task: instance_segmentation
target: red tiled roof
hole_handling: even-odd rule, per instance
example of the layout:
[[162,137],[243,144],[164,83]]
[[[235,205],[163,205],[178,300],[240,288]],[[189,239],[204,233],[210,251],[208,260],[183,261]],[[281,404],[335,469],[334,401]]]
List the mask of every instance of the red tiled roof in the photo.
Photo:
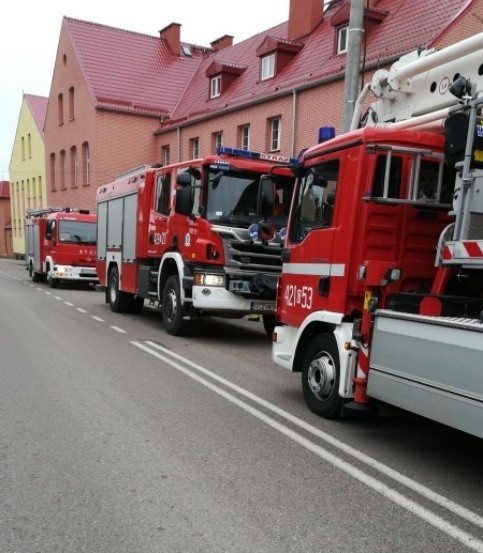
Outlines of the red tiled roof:
[[10,185],[9,181],[0,181],[0,198],[10,198]]
[[43,137],[43,132],[47,108],[48,98],[29,94],[25,94],[24,98],[29,108],[33,118],[40,133]]
[[65,17],[63,23],[71,40],[94,102],[97,107],[151,115],[160,115],[169,113],[173,110],[204,55],[206,50],[189,44],[191,56],[174,56],[164,39]]
[[[196,117],[267,97],[337,75],[344,76],[346,56],[335,54],[336,30],[330,20],[346,7],[347,2],[342,2],[325,12],[323,20],[312,33],[295,41],[304,43],[304,47],[275,78],[260,82],[260,63],[256,53],[261,44],[269,37],[280,40],[287,39],[288,23],[283,23],[233,46],[211,55],[208,60],[203,61],[172,115],[173,123],[191,117]],[[383,22],[369,30],[366,53],[366,66],[394,60],[404,53],[414,50],[420,46],[430,46],[443,30],[467,7],[475,0],[379,0],[376,6],[378,12],[388,12]],[[217,99],[208,99],[209,89],[205,69],[216,60],[219,63],[232,63],[248,67],[232,86]]]
[[[260,62],[257,51],[265,40],[279,45],[288,39],[288,22],[276,26],[239,43],[215,52],[211,49],[190,45],[192,56],[174,56],[164,39],[65,17],[63,23],[71,40],[96,107],[156,116],[169,115],[166,125],[182,120],[199,117],[292,90],[318,81],[344,75],[346,56],[335,54],[336,28],[331,24],[332,18],[347,8],[348,0],[341,0],[326,11],[323,20],[311,34],[289,42],[304,44],[301,49],[275,78],[260,82]],[[387,14],[380,25],[373,25],[368,33],[366,49],[366,67],[392,62],[402,54],[413,50],[420,46],[430,46],[440,35],[474,0],[380,0],[373,6],[380,16]],[[215,66],[243,68],[230,86],[217,99],[209,99],[208,73]]]

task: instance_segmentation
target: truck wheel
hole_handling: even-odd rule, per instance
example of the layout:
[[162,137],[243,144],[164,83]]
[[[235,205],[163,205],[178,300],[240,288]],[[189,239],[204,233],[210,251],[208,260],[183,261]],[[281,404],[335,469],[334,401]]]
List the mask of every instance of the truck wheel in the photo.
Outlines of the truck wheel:
[[112,311],[116,313],[123,313],[129,310],[130,304],[130,295],[126,293],[119,290],[119,275],[117,267],[113,267],[109,272],[108,287],[108,298],[110,306]]
[[277,324],[277,321],[275,315],[271,314],[264,314],[262,318],[264,328],[268,336],[271,337],[273,333],[274,329]]
[[33,282],[40,282],[41,280],[41,276],[38,272],[34,271],[32,263],[30,263],[29,266],[29,275],[31,278]]
[[144,306],[144,298],[142,297],[136,296],[132,298],[132,299],[130,307],[130,311],[135,314],[139,314],[142,313]]
[[48,265],[47,270],[47,281],[50,288],[57,288],[59,285],[59,280],[51,276],[50,272],[50,268]]
[[178,336],[183,335],[186,331],[189,323],[183,319],[183,310],[181,302],[179,280],[177,276],[170,276],[167,280],[164,287],[162,297],[162,318],[164,327],[167,333],[171,335]]
[[324,334],[315,337],[309,344],[303,357],[302,366],[302,387],[305,400],[310,410],[319,416],[330,419],[341,417],[343,401],[338,392],[340,377],[340,368],[339,355],[336,342],[332,334]]

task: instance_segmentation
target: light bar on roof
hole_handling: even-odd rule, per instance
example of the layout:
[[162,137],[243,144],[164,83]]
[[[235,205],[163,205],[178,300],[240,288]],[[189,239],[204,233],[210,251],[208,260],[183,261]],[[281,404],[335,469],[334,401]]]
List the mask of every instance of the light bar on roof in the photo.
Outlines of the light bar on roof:
[[228,147],[221,147],[216,150],[217,155],[227,155],[243,157],[262,160],[271,161],[277,163],[296,163],[296,160],[288,157],[281,156],[277,154],[258,152],[247,150],[239,149]]

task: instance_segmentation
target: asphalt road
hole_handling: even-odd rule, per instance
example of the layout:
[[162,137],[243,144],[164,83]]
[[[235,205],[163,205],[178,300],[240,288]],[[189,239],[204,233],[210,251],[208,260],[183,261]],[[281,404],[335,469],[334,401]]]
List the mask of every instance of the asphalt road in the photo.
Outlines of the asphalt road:
[[0,264],[0,553],[136,553],[217,552],[284,553],[483,552],[483,441],[403,412],[387,409],[375,420],[325,421],[308,412],[301,393],[300,378],[271,364],[270,345],[260,322],[207,319],[194,326],[191,337],[173,338],[163,331],[158,311],[148,309],[141,315],[112,314],[101,292],[65,286],[52,291],[46,284],[32,284],[21,262],[1,259]]

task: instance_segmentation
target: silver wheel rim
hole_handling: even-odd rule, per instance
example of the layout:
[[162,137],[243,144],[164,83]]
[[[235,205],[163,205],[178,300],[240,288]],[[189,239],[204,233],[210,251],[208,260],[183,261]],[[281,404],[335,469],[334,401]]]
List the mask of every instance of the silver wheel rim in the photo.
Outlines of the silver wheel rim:
[[175,319],[177,311],[177,299],[175,291],[171,288],[165,296],[165,313],[166,317],[169,322],[173,322]]
[[311,361],[308,371],[308,384],[315,397],[320,400],[326,400],[334,391],[336,380],[336,370],[333,358],[326,352],[321,352]]

